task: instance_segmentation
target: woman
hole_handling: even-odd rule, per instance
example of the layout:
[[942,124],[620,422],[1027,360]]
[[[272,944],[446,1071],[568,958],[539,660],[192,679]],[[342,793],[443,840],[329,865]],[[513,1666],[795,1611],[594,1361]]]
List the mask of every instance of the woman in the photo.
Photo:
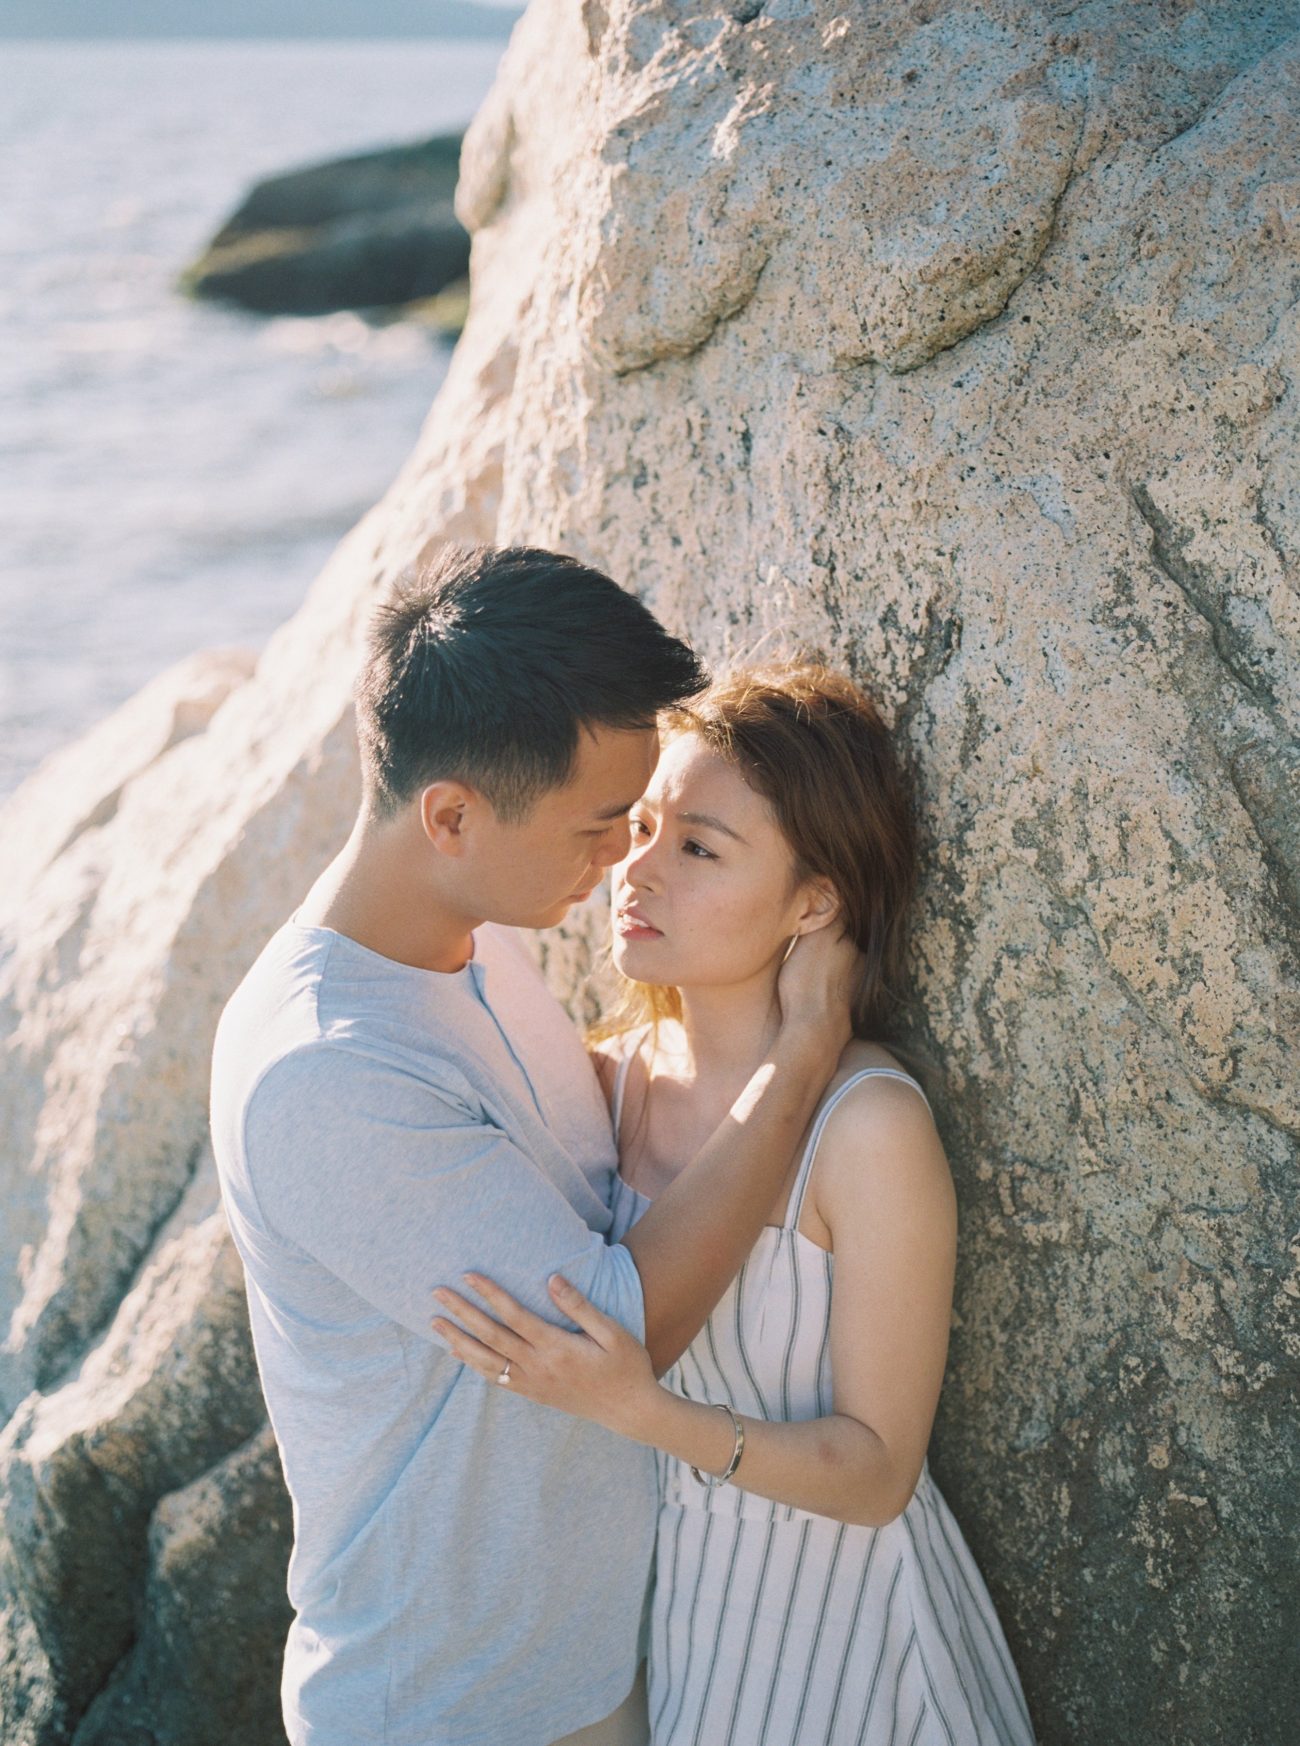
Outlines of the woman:
[[614,957],[630,995],[598,1050],[620,1149],[612,1238],[626,1230],[717,1125],[776,1033],[778,969],[805,934],[840,925],[861,948],[865,965],[854,1030],[768,1224],[738,1277],[676,1366],[658,1383],[642,1346],[557,1277],[550,1289],[578,1334],[551,1327],[478,1275],[468,1280],[497,1320],[454,1292],[437,1294],[464,1327],[434,1323],[461,1359],[495,1382],[659,1448],[662,1497],[649,1662],[653,1746],[1026,1745],[1034,1736],[990,1597],[924,1460],[946,1359],[955,1248],[955,1204],[948,1166],[922,1088],[881,1043],[899,977],[916,860],[909,799],[888,734],[873,704],[847,680],[807,663],[727,676],[663,723],[664,750],[647,794],[633,811],[631,851],[613,874]]

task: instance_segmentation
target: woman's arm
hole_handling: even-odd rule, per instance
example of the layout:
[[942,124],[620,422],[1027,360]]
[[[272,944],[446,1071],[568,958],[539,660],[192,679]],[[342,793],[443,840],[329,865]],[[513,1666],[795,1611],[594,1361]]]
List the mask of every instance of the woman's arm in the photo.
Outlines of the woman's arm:
[[[931,1119],[914,1092],[895,1082],[874,1078],[848,1092],[829,1119],[820,1143],[814,1180],[817,1210],[832,1232],[836,1258],[830,1327],[835,1412],[807,1422],[775,1423],[743,1417],[745,1452],[734,1482],[759,1495],[846,1522],[879,1525],[901,1514],[912,1494],[925,1456],[945,1363],[955,1252],[955,1201],[949,1169]],[[495,1382],[508,1357],[511,1387],[540,1403],[584,1417],[715,1474],[726,1470],[735,1442],[730,1416],[711,1406],[685,1401],[657,1383],[644,1347],[562,1281],[551,1282],[556,1304],[582,1331],[570,1334],[534,1317],[486,1279],[466,1276],[498,1321],[454,1293],[436,1294],[469,1332],[442,1321],[434,1323],[458,1357]]]
[[850,1471],[826,1477],[857,1500],[858,1510],[840,1518],[876,1523],[899,1514],[910,1500],[925,1460],[947,1356],[956,1250],[956,1202],[950,1170],[932,1117],[917,1092],[897,1081],[875,1076],[850,1090],[831,1114],[820,1145],[810,1191],[815,1207],[831,1231],[835,1255],[830,1340],[835,1416],[862,1428],[872,1441],[849,1456]]

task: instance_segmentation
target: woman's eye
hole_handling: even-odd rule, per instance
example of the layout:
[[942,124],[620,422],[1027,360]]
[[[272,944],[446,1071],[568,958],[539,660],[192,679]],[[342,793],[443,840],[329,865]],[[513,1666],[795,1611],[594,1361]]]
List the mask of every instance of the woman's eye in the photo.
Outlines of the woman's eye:
[[715,859],[715,855],[701,844],[692,839],[687,839],[683,845],[684,850],[696,858]]
[[642,832],[649,835],[649,827],[645,820],[633,818],[630,822],[631,831],[634,836]]

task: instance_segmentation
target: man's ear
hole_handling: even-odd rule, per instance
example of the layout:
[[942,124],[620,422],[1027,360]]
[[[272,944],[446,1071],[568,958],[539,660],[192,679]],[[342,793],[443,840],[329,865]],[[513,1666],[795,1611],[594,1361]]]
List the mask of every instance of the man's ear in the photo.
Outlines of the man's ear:
[[421,825],[428,840],[439,853],[458,858],[466,852],[468,830],[471,826],[476,805],[482,804],[482,797],[465,783],[454,780],[443,780],[431,784],[422,791],[419,802]]
[[804,905],[796,927],[796,934],[810,934],[828,925],[839,916],[841,908],[840,897],[828,879],[817,877],[806,882],[804,889]]

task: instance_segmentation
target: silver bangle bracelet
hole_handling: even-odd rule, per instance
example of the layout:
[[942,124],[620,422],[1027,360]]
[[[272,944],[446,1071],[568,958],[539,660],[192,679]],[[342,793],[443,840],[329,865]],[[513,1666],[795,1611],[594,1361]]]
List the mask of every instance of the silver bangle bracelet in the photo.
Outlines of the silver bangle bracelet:
[[695,1465],[690,1464],[690,1471],[697,1481],[709,1488],[714,1488],[728,1482],[737,1471],[744,1450],[745,1438],[744,1427],[736,1413],[728,1403],[707,1403],[712,1406],[727,1413],[731,1420],[735,1435],[735,1443],[730,1461],[724,1472],[717,1476],[702,1474]]

